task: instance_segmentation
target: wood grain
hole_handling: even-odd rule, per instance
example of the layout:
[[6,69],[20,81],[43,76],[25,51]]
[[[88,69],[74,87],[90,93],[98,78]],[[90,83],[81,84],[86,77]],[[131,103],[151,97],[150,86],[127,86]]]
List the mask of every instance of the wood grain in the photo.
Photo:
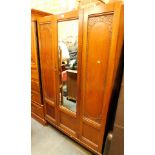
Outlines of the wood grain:
[[38,16],[43,16],[41,12],[39,15],[39,11],[38,11],[34,13],[34,10],[31,10],[31,44],[31,113],[32,117],[39,121],[41,123],[45,125],[46,123],[44,116],[44,107],[42,99],[42,93],[40,69],[39,53],[38,50],[39,50],[38,45],[38,40],[37,31],[38,33],[37,24],[37,20]]
[[[107,114],[114,85],[114,79],[115,79],[123,43],[124,32],[123,25],[123,2],[114,2],[106,5],[102,4],[93,8],[86,8],[64,14],[43,17],[38,19],[40,53],[42,78],[44,99],[44,103],[46,107],[46,120],[63,132],[92,151],[96,154],[101,154],[107,118]],[[77,86],[77,109],[76,113],[73,112],[64,107],[60,103],[59,93],[60,89],[59,85],[60,79],[59,73],[60,65],[58,61],[58,21],[74,20],[72,19],[79,19],[78,51],[78,63]]]

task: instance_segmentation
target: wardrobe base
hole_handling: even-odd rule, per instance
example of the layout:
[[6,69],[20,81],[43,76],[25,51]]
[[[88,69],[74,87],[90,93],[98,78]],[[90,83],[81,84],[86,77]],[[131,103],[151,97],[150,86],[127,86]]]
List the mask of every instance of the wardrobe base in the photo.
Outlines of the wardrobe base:
[[45,118],[49,124],[50,124],[56,128],[60,131],[62,132],[69,137],[74,140],[78,143],[80,144],[90,151],[97,155],[102,155],[102,153],[98,152],[97,151],[93,149],[89,146],[81,141],[81,140],[74,136],[70,134],[63,129],[59,126],[58,126],[52,122],[49,118],[45,116]]
[[33,118],[43,125],[47,125],[47,121],[43,118],[39,117],[39,116],[32,112],[31,113],[31,117]]

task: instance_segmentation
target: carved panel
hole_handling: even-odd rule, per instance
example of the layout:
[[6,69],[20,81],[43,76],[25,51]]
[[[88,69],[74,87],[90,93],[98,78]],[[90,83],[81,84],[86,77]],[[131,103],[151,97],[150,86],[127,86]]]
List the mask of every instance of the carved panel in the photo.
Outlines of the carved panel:
[[91,27],[92,28],[95,24],[102,22],[105,23],[108,27],[109,31],[112,32],[112,25],[113,15],[111,14],[106,14],[108,15],[103,15],[95,17],[92,17],[88,19],[88,29],[89,31]]
[[85,82],[84,107],[84,116],[100,124],[103,105],[103,100],[104,92],[106,81],[105,82],[106,77],[108,60],[109,56],[110,44],[111,44],[112,26],[113,14],[107,14],[105,15],[104,15],[89,17],[88,21],[87,40],[86,61],[85,78],[86,84]]

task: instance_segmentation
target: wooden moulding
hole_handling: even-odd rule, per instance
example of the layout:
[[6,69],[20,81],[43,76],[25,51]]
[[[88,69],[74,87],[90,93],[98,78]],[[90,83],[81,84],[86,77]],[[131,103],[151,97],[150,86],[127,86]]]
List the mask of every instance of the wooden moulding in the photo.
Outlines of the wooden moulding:
[[43,125],[47,125],[47,121],[44,119],[35,114],[36,113],[31,112],[31,114],[32,118],[33,118],[39,122]]

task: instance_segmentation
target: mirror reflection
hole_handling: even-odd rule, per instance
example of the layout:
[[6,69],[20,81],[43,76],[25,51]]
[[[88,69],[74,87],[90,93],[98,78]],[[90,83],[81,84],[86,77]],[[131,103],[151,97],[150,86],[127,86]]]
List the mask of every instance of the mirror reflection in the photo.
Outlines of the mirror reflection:
[[59,63],[60,87],[60,104],[72,111],[75,112],[76,112],[76,108],[77,88],[77,66],[78,66],[77,62],[78,42],[78,20],[69,20],[71,21],[66,21],[58,22],[58,45],[59,59]]

